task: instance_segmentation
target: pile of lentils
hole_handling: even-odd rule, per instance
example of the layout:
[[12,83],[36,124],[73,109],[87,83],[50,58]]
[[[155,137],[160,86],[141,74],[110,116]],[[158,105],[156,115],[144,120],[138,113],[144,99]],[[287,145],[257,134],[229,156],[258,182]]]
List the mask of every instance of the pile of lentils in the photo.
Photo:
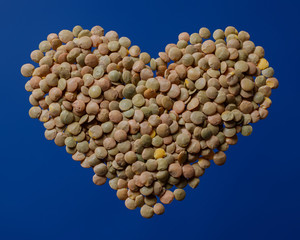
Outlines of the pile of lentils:
[[131,41],[126,37],[121,37],[114,31],[110,31],[105,34],[102,27],[96,26],[89,30],[76,25],[72,31],[62,30],[59,34],[51,33],[39,45],[39,49],[32,51],[30,57],[36,64],[24,64],[21,69],[22,76],[30,78],[24,88],[31,93],[29,100],[32,106],[29,111],[29,116],[40,120],[46,129],[44,134],[47,140],[53,140],[57,146],[65,146],[67,152],[85,168],[92,168],[94,172],[93,181],[96,185],[104,185],[108,178],[109,186],[117,191],[117,198],[125,201],[125,205],[130,211],[139,207],[141,215],[146,218],[150,218],[155,214],[159,215],[165,212],[164,204],[169,204],[175,199],[181,202],[186,196],[184,189],[187,185],[195,189],[199,183],[199,178],[211,164],[211,160],[217,165],[223,165],[226,160],[225,152],[229,146],[237,143],[239,133],[248,137],[252,132],[251,124],[267,117],[271,102],[270,98],[271,90],[278,87],[278,80],[273,77],[274,71],[265,58],[264,49],[250,41],[250,35],[244,31],[239,32],[233,27],[227,27],[224,31],[218,28],[212,35],[207,28],[201,28],[198,33],[189,34],[185,32],[179,34],[177,44],[168,44],[155,60],[136,45],[131,46]]

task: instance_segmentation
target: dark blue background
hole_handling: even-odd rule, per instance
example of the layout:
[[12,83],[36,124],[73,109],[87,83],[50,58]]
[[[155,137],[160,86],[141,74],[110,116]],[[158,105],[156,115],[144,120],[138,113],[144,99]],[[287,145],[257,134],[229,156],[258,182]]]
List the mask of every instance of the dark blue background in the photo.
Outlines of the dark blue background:
[[[300,217],[299,169],[300,165],[299,150],[299,33],[299,1],[264,1],[260,0],[244,1],[224,1],[220,0],[208,1],[108,1],[56,1],[2,1],[0,11],[1,86],[0,176],[0,240],[20,239],[24,240],[47,239],[208,239],[299,239]],[[165,215],[143,220],[137,209],[130,212],[107,185],[100,187],[93,184],[91,179],[93,174],[91,169],[84,169],[67,154],[64,148],[59,148],[44,138],[42,124],[36,120],[31,120],[28,115],[29,104],[28,99],[29,95],[24,89],[25,79],[21,75],[19,70],[22,64],[30,61],[29,55],[49,33],[71,28],[78,24],[90,29],[93,25],[101,25],[106,31],[115,30],[122,36],[126,36],[155,58],[168,42],[177,42],[177,35],[184,30],[190,33],[197,32],[201,26],[205,26],[212,30],[232,25],[238,29],[248,31],[255,44],[264,46],[267,58],[275,71],[275,76],[279,79],[280,87],[274,91],[271,97],[273,104],[268,118],[254,125],[254,133],[249,137],[241,137],[238,144],[229,149],[227,162],[223,167],[212,166],[201,179],[199,187],[194,190],[187,187],[187,198],[182,202],[175,202],[166,207]]]

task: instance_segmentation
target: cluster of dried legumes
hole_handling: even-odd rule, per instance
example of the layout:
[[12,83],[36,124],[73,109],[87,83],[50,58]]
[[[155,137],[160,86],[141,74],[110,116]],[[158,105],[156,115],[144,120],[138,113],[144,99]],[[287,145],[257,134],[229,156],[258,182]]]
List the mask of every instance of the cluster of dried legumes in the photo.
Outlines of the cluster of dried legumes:
[[[92,167],[95,173],[93,180],[96,185],[104,184],[108,177],[110,187],[117,190],[117,197],[125,202],[126,207],[130,209],[141,207],[140,213],[145,219],[164,212],[164,205],[172,202],[174,198],[179,201],[185,198],[184,186],[195,188],[199,183],[199,178],[211,164],[210,160],[219,165],[224,164],[226,159],[225,152],[229,146],[237,143],[237,133],[247,136],[252,132],[251,124],[267,117],[270,104],[271,89],[278,87],[278,81],[273,76],[274,71],[264,57],[264,49],[249,40],[249,34],[244,31],[239,32],[233,27],[228,27],[223,31],[219,29],[213,33],[213,40],[202,41],[210,38],[211,34],[207,28],[201,28],[198,34],[180,33],[178,44],[168,44],[163,52],[159,53],[159,58],[153,60],[147,52],[142,52],[138,46],[131,46],[131,41],[125,37],[120,38],[114,30],[104,34],[103,27],[97,26],[88,31],[76,26],[73,31],[63,30],[58,34],[49,34],[46,41],[40,42],[39,49],[31,52],[31,59],[39,65],[26,64],[22,66],[21,73],[26,77],[31,77],[24,88],[31,93],[29,100],[33,106],[29,111],[30,118],[37,118],[44,123],[46,139],[55,141],[58,146],[66,146],[66,151],[85,168]],[[176,190],[170,191],[174,185]]]

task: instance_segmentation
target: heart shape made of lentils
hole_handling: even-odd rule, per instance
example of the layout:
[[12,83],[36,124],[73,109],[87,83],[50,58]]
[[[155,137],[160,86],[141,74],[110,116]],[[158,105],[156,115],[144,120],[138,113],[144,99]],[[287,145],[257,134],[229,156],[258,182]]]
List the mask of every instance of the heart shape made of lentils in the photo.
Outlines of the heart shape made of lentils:
[[175,199],[179,201],[183,200],[186,194],[184,188],[188,185],[192,188],[196,188],[200,178],[211,164],[211,160],[217,165],[223,165],[226,160],[225,152],[229,146],[237,143],[239,133],[244,136],[249,136],[253,130],[251,124],[267,117],[271,102],[270,98],[271,90],[278,87],[278,80],[273,77],[274,71],[265,58],[264,49],[250,41],[250,35],[244,31],[238,32],[236,28],[229,26],[225,30],[217,29],[211,34],[207,28],[201,28],[198,33],[189,34],[185,32],[179,34],[177,44],[168,44],[156,59],[144,52],[136,45],[131,46],[131,41],[126,37],[119,37],[115,31],[110,31],[105,34],[102,27],[96,26],[89,30],[76,25],[72,31],[62,30],[59,34],[51,33],[39,45],[39,49],[32,51],[30,57],[35,64],[25,63],[21,69],[22,76],[30,78],[25,85],[25,89],[31,93],[29,100],[32,106],[29,111],[29,116],[40,120],[44,126],[46,139],[54,141],[57,146],[65,146],[67,152],[85,168],[92,168],[94,172],[93,181],[96,185],[104,185],[109,178],[109,186],[117,191],[117,197],[125,202],[125,206],[132,210],[139,207],[141,215],[146,218],[150,218],[155,214],[159,215],[165,212],[164,204],[169,204]]

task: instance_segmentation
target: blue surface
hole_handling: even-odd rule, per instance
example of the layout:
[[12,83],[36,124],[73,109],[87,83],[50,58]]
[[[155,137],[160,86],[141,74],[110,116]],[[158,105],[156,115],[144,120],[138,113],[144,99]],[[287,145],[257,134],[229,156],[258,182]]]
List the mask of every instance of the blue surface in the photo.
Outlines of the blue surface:
[[[99,1],[21,1],[11,0],[1,2],[0,16],[1,24],[1,92],[0,96],[1,108],[0,119],[2,128],[0,138],[1,161],[0,174],[0,240],[20,239],[24,240],[49,239],[163,239],[228,239],[232,240],[263,239],[299,239],[300,213],[299,169],[300,165],[299,150],[299,54],[299,1],[263,1],[259,0],[245,1],[128,1],[115,2]],[[24,89],[25,80],[20,74],[19,69],[23,63],[30,61],[30,52],[38,47],[38,43],[46,38],[48,33],[57,32],[64,28],[71,29],[78,24],[90,29],[93,25],[101,25],[106,31],[115,30],[122,36],[127,36],[144,51],[148,52],[155,58],[168,42],[176,42],[178,33],[185,31],[190,33],[197,32],[201,26],[205,26],[212,30],[230,25],[249,32],[255,44],[264,46],[267,58],[275,71],[275,75],[279,80],[280,86],[272,95],[273,104],[267,119],[255,124],[253,134],[249,137],[241,137],[238,144],[229,149],[227,162],[223,167],[212,166],[201,179],[199,187],[193,191],[187,187],[187,198],[182,202],[175,202],[167,206],[165,215],[155,217],[149,220],[141,218],[138,211],[129,211],[108,186],[98,187],[92,183],[92,169],[82,169],[64,150],[44,138],[42,124],[36,120],[31,120],[28,115],[29,104],[28,99],[29,95]]]

